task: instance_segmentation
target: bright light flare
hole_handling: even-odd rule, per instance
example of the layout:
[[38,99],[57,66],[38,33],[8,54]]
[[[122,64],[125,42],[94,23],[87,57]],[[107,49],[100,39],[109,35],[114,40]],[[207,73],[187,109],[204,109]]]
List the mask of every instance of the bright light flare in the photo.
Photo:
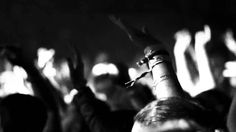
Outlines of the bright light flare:
[[119,73],[118,69],[114,64],[110,63],[98,63],[100,64],[96,64],[92,69],[92,74],[96,76],[98,76],[104,74],[118,75]]
[[56,70],[53,66],[53,63],[52,62],[48,62],[45,66],[43,70],[43,74],[47,77],[54,77],[56,74]]
[[22,68],[18,66],[14,66],[13,69],[13,74],[14,72],[16,76],[23,79],[27,79],[28,77],[28,76],[25,70]]
[[39,48],[37,53],[38,53],[37,65],[40,70],[41,70],[43,75],[49,79],[53,86],[58,87],[58,82],[56,82],[55,77],[57,73],[57,71],[55,67],[54,66],[54,60],[55,50],[53,49]]
[[131,79],[132,80],[134,80],[138,75],[138,71],[134,68],[129,68],[128,72]]
[[53,65],[54,60],[55,50],[53,49],[39,48],[38,51],[38,57],[37,64],[39,68],[41,68],[44,75],[49,78],[54,77],[56,74],[56,70]]
[[55,50],[53,49],[39,48],[38,51],[38,63],[37,61],[39,68],[43,68],[46,64],[48,62],[52,59],[53,59],[54,53],[55,55]]
[[233,36],[233,32],[229,30],[230,31],[227,31],[224,37],[224,40],[227,47],[232,53],[236,54],[236,42]]
[[5,71],[0,74],[0,83],[1,87],[0,92],[0,96],[3,97],[7,95],[16,93],[27,94],[33,95],[33,91],[30,84],[26,81],[27,77],[27,74],[23,68],[16,66],[14,66],[13,69],[13,71]]
[[226,68],[223,72],[223,76],[226,77],[236,77],[236,67],[235,69],[236,65],[236,61],[229,61],[225,63],[225,68]]
[[178,31],[175,35],[176,43],[179,44],[181,45],[179,46],[185,45],[189,45],[191,41],[191,36],[189,31],[187,30],[180,30],[182,31]]
[[205,24],[204,29],[205,30],[197,32],[195,35],[195,40],[197,44],[205,44],[209,41],[211,40],[211,31],[209,26],[207,24],[206,26]]
[[68,104],[70,104],[72,101],[74,97],[78,92],[76,89],[74,89],[70,91],[70,93],[65,96],[64,97],[64,101]]

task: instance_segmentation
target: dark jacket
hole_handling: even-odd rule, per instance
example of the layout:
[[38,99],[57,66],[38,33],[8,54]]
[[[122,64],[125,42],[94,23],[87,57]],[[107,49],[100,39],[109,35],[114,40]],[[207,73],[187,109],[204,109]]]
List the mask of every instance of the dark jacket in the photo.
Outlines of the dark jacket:
[[91,132],[130,132],[132,128],[133,124],[133,119],[137,111],[129,110],[115,111],[111,111],[107,105],[101,101],[95,98],[94,94],[92,92],[89,87],[85,87],[81,89],[80,89],[79,93],[76,95],[73,101],[76,106],[77,110],[82,116],[87,126]]

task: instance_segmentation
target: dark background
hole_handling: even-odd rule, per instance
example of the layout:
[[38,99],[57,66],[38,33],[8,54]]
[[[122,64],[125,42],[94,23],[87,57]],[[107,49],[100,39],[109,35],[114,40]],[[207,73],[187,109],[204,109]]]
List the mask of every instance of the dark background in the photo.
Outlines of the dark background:
[[17,45],[23,47],[29,56],[34,56],[37,48],[42,46],[50,48],[55,48],[57,52],[57,58],[60,58],[64,56],[70,56],[71,52],[68,47],[68,43],[73,43],[79,48],[82,53],[88,60],[93,61],[99,52],[105,52],[109,54],[113,60],[119,60],[128,63],[133,63],[137,56],[142,53],[142,49],[134,46],[130,41],[124,32],[111,22],[108,18],[109,14],[114,14],[120,17],[136,27],[141,27],[145,24],[153,34],[167,45],[171,49],[174,43],[173,35],[177,31],[184,28],[188,28],[192,32],[202,29],[204,24],[209,24],[211,28],[224,31],[225,29],[230,28],[234,29],[236,20],[236,1],[232,0],[148,0],[59,0],[0,0],[0,41],[1,45]]

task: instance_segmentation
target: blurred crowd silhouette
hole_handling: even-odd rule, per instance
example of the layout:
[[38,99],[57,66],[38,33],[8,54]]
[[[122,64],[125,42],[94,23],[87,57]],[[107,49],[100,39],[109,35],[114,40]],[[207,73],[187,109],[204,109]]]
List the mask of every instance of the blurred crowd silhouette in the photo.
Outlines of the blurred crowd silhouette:
[[64,51],[72,54],[61,59],[55,59],[54,55],[57,51],[53,49],[43,48],[39,48],[35,58],[24,53],[23,47],[12,46],[8,45],[1,47],[0,55],[0,94],[1,98],[0,103],[0,126],[2,132],[14,132],[18,131],[27,132],[116,132],[230,132],[236,132],[236,97],[235,93],[236,81],[236,42],[234,34],[232,30],[219,31],[208,25],[202,25],[202,30],[194,32],[190,32],[191,29],[182,29],[176,32],[173,36],[175,43],[173,49],[169,50],[160,40],[152,35],[145,26],[141,29],[135,27],[119,18],[110,15],[110,20],[125,33],[134,45],[142,48],[144,52],[143,56],[136,61],[139,67],[133,68],[120,61],[109,60],[105,53],[97,56],[93,67],[88,71],[85,58],[78,49],[77,45],[73,43],[68,44],[70,51]]

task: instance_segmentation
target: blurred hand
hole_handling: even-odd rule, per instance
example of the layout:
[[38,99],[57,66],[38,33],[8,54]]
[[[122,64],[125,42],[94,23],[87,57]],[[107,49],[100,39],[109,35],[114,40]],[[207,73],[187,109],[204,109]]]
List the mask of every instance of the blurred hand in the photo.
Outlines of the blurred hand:
[[226,77],[236,77],[236,68],[235,70],[236,65],[236,61],[229,61],[225,63],[225,68],[223,72],[223,76]]
[[145,47],[149,45],[158,44],[162,43],[161,42],[151,35],[148,31],[146,27],[143,27],[142,30],[135,28],[134,27],[129,25],[123,21],[119,18],[117,18],[114,16],[110,16],[110,20],[115,24],[120,27],[120,28],[126,32],[130,39],[132,41],[139,46]]
[[76,86],[76,88],[78,88],[86,86],[87,81],[86,80],[84,77],[84,65],[80,54],[78,50],[75,46],[73,46],[72,49],[74,53],[74,59],[68,58],[68,65],[69,67],[71,80],[74,86]]
[[175,37],[176,41],[175,45],[174,49],[175,47],[175,50],[180,51],[184,51],[190,46],[191,42],[191,35],[189,31],[187,30],[181,30],[175,33]]
[[236,55],[236,42],[233,36],[233,32],[231,31],[227,31],[224,37],[224,41],[225,43],[227,48],[235,55]]
[[206,26],[205,24],[204,29],[203,31],[198,31],[195,35],[195,44],[200,46],[204,46],[208,43],[206,42],[209,42],[211,38],[211,31],[209,26],[207,24]]

